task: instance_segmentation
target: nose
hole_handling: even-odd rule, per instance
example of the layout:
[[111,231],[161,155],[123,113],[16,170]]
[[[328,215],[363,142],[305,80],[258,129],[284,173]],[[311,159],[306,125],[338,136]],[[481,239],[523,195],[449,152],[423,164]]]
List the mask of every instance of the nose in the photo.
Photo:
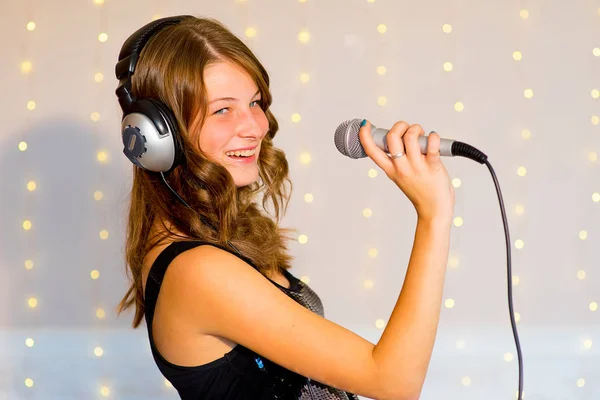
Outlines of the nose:
[[242,137],[249,139],[256,140],[260,140],[265,133],[262,130],[260,124],[255,115],[251,112],[247,113],[244,113],[244,115],[240,115],[240,120],[238,126],[238,134]]

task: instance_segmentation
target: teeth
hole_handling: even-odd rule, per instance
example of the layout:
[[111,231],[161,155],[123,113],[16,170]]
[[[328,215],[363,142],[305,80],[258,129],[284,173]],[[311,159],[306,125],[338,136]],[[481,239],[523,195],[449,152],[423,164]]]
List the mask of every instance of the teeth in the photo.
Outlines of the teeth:
[[225,152],[227,156],[244,156],[246,157],[254,155],[256,151],[256,149],[251,149],[253,150],[234,151]]

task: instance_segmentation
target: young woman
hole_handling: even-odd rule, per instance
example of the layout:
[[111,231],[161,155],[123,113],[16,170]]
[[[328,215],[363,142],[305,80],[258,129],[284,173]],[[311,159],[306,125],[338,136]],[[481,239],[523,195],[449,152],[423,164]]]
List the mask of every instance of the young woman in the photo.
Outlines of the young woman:
[[120,83],[117,92],[124,115],[122,133],[125,154],[134,164],[125,253],[132,284],[121,303],[119,312],[134,307],[134,329],[145,319],[152,351],[157,366],[184,399],[357,399],[357,395],[379,399],[418,399],[425,379],[438,324],[455,193],[439,155],[439,136],[431,133],[427,155],[420,154],[418,140],[423,128],[401,121],[395,124],[388,135],[389,156],[375,145],[365,120],[359,136],[366,153],[413,202],[418,216],[413,249],[403,287],[387,326],[376,345],[323,317],[323,306],[317,294],[289,272],[291,258],[286,251],[287,232],[277,225],[287,206],[291,190],[285,154],[272,144],[279,125],[270,110],[269,74],[245,44],[220,23],[212,19],[183,16],[156,20],[134,33],[123,45],[116,71]]

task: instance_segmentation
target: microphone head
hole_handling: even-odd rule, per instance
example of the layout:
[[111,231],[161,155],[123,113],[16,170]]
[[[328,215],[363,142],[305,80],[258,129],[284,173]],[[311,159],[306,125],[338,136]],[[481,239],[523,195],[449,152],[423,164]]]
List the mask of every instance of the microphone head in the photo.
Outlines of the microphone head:
[[362,119],[352,119],[346,121],[339,125],[335,132],[334,139],[336,147],[342,154],[354,159],[367,157],[359,138],[359,132]]

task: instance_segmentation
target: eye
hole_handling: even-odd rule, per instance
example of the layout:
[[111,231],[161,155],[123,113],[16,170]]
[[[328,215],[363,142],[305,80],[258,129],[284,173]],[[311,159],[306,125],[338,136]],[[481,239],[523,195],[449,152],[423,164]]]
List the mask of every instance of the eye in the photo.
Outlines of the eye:
[[222,111],[229,110],[229,108],[224,108],[222,109],[221,109],[215,112],[214,114],[219,115],[221,115],[225,113]]
[[256,105],[260,106],[261,104],[262,99],[257,99],[259,100],[256,100],[249,104],[251,104],[251,108],[253,104],[256,103]]

